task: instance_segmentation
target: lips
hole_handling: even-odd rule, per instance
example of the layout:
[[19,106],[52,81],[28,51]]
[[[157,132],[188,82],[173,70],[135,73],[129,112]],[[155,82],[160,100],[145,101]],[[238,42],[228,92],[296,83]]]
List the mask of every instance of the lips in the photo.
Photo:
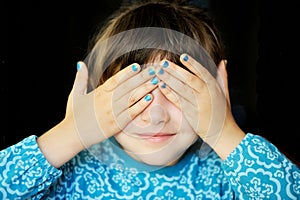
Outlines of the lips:
[[141,134],[138,134],[138,137],[143,138],[141,139],[146,140],[150,142],[163,142],[168,140],[172,138],[177,134],[174,133],[145,133]]

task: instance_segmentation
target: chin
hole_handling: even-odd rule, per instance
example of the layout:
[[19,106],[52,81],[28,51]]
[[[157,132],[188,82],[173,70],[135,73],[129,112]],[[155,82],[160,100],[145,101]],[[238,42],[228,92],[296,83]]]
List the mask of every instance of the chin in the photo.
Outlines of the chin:
[[164,155],[160,153],[152,153],[148,155],[136,155],[133,157],[137,158],[138,161],[149,165],[156,166],[171,166],[177,163],[180,158],[184,153],[183,151],[180,155],[171,155],[173,156],[168,155]]

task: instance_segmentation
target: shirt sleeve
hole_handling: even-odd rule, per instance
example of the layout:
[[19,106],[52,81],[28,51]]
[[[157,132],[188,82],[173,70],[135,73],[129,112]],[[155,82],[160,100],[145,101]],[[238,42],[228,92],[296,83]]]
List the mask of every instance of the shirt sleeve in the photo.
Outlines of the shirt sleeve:
[[235,193],[238,199],[300,199],[300,170],[298,166],[290,161],[285,155],[278,150],[278,148],[261,136],[248,133],[242,141],[223,163],[223,167],[225,171],[225,174],[230,182]]
[[16,144],[9,147],[1,151],[0,152],[0,199],[27,199],[25,198],[37,199],[41,198],[43,194],[52,183],[63,173],[51,165],[46,159],[40,150],[36,141],[36,136],[32,135],[24,139]]

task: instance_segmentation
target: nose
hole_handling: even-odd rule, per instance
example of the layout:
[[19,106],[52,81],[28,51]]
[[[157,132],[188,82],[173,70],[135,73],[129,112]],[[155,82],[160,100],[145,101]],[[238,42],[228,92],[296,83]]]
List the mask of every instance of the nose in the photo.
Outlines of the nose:
[[141,118],[145,123],[153,125],[162,125],[169,121],[170,119],[170,115],[168,111],[168,104],[170,103],[166,97],[162,94],[158,88],[152,91],[153,98],[153,100],[151,103],[141,114]]

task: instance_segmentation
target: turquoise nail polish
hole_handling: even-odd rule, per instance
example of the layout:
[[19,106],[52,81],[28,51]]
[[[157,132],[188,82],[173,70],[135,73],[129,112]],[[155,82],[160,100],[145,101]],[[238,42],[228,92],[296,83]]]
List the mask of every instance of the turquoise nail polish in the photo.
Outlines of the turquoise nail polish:
[[161,86],[161,88],[166,88],[166,83],[163,83]]
[[81,68],[81,63],[79,61],[77,64],[77,70],[78,72]]
[[137,71],[138,69],[139,68],[135,65],[131,65],[133,66],[131,67],[133,71]]
[[151,68],[148,69],[148,74],[150,75],[154,75],[155,73],[155,71]]
[[188,59],[189,59],[187,55],[186,54],[183,58],[184,61],[188,61]]
[[161,75],[164,74],[164,70],[161,68],[158,73]]
[[150,101],[151,100],[151,96],[148,94],[147,94],[144,99],[147,101]]
[[161,65],[165,68],[167,68],[169,65],[168,61],[164,61],[163,65]]
[[156,77],[153,77],[151,81],[152,84],[154,85],[158,84],[159,81],[158,80]]

